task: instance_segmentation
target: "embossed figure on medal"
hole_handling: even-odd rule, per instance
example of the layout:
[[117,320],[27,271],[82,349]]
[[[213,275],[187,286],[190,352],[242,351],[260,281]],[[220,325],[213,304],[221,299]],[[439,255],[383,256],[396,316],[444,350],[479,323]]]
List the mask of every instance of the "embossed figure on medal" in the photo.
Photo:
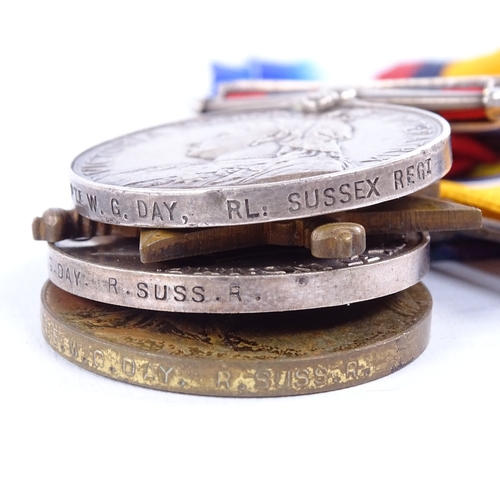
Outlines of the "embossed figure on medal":
[[71,189],[77,212],[92,220],[121,225],[158,228],[222,226],[259,223],[310,217],[358,208],[405,196],[428,186],[443,176],[451,166],[449,143],[449,124],[436,115],[421,110],[390,105],[353,102],[332,111],[317,113],[306,113],[289,110],[275,110],[209,115],[128,135],[97,146],[77,157],[72,166]]

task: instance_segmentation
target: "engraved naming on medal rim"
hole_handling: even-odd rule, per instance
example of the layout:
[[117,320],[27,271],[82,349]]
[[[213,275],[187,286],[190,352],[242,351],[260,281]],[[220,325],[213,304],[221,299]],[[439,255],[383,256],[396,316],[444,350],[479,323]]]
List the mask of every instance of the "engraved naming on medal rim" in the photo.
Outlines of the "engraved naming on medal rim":
[[[262,391],[291,390],[300,391],[304,389],[325,390],[351,382],[359,382],[373,374],[375,370],[361,358],[332,366],[328,364],[292,369],[277,369],[269,367],[250,368],[243,371],[229,370],[213,370],[213,376],[206,381],[213,384],[213,389],[220,393],[241,391],[258,392]],[[175,363],[155,363],[135,355],[124,355],[117,351],[107,349],[97,349],[83,340],[67,340],[62,330],[44,310],[42,317],[43,330],[49,343],[63,354],[80,364],[86,364],[95,371],[107,370],[112,365],[115,378],[135,379],[142,384],[162,387],[168,389],[178,387],[186,388],[188,377],[182,374],[182,368]]]
[[357,104],[318,114],[304,114],[293,111],[264,111],[205,116],[134,133],[97,146],[77,157],[72,166],[71,193],[78,212],[92,219],[110,223],[146,227],[193,227],[244,224],[306,217],[365,206],[400,197],[424,188],[444,175],[451,165],[448,140],[450,127],[442,118],[426,111],[389,105]]
[[405,291],[367,303],[316,311],[280,313],[261,315],[196,315],[143,311],[102,304],[69,294],[48,282],[42,293],[42,322],[44,335],[48,343],[65,358],[88,370],[117,380],[168,391],[221,396],[265,396],[303,394],[332,390],[364,383],[389,374],[411,362],[424,350],[429,338],[431,299],[428,291],[420,283]]
[[278,253],[273,246],[241,251],[236,254],[205,256],[161,263],[142,264],[135,240],[107,237],[86,241],[65,241],[49,246],[49,279],[59,287],[74,294],[98,301],[142,309],[179,312],[224,313],[246,313],[326,307],[367,300],[399,291],[418,282],[427,272],[429,264],[428,247],[429,235],[410,234],[403,237],[398,236],[375,238],[369,241],[366,252],[349,260],[313,258],[307,250],[298,248],[281,248]]

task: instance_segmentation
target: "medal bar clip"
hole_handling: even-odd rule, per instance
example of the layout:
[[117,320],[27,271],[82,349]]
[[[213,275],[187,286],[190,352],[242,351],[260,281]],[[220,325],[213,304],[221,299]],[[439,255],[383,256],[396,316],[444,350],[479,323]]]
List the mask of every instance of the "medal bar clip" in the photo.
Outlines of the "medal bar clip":
[[[259,80],[244,80],[221,84],[217,95],[200,102],[199,112],[281,109],[299,109],[303,111],[322,112],[354,99],[411,106],[450,115],[448,119],[454,119],[452,114],[477,110],[479,114],[473,115],[472,121],[481,119],[492,122],[500,122],[500,76],[479,76],[475,77],[452,77],[395,79],[375,81],[363,86],[331,88],[319,82],[305,81]],[[463,121],[463,117],[458,114],[458,120]]]

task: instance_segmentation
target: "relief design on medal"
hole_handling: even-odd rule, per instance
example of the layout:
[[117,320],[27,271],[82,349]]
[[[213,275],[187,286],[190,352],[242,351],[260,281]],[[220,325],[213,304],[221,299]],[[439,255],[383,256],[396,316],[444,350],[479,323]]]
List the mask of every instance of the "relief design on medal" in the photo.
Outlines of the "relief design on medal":
[[371,167],[389,159],[411,152],[433,138],[439,131],[439,123],[395,109],[382,110],[365,107],[353,107],[320,114],[305,114],[281,111],[252,113],[211,117],[169,125],[123,137],[92,149],[75,160],[73,170],[79,175],[95,182],[131,188],[185,189],[224,186],[238,186],[291,180]]
[[71,190],[76,209],[82,215],[97,221],[141,227],[202,227],[227,226],[301,218],[367,206],[415,192],[443,176],[450,167],[449,126],[444,119],[426,111],[403,107],[365,103],[342,107],[330,112],[311,114],[282,110],[208,115],[131,134],[94,147],[77,157],[72,165]]
[[379,238],[375,236],[369,239],[366,250],[359,255],[346,259],[320,259],[313,257],[307,249],[282,247],[277,252],[275,247],[269,246],[241,249],[236,256],[231,252],[199,256],[163,262],[145,264],[140,262],[137,241],[131,238],[100,237],[93,240],[78,241],[74,240],[62,241],[50,246],[48,262],[49,266],[49,275],[70,283],[81,284],[81,276],[82,266],[89,265],[102,277],[115,268],[127,271],[131,274],[147,272],[154,276],[163,276],[181,280],[185,277],[208,278],[214,280],[227,277],[287,276],[294,275],[299,278],[310,274],[356,267],[389,260],[412,250],[421,244],[422,238],[418,233],[408,235],[395,235]]

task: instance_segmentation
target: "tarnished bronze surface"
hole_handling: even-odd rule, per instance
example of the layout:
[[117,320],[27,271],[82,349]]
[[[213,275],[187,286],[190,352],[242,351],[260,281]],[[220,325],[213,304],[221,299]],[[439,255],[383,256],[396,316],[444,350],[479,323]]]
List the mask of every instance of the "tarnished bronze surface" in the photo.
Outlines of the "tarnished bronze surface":
[[447,200],[423,196],[407,196],[403,198],[382,203],[366,209],[360,209],[331,216],[334,221],[341,222],[347,220],[364,226],[368,234],[386,234],[394,233],[451,231],[477,229],[481,227],[481,210],[473,207]]
[[42,292],[42,321],[45,338],[58,353],[80,366],[96,373],[121,381],[167,391],[206,395],[247,397],[295,395],[333,390],[361,384],[387,375],[403,367],[420,355],[428,344],[432,302],[429,292],[421,283],[394,295],[362,303],[328,309],[252,315],[202,315],[182,313],[167,313],[138,310],[99,303],[74,296],[47,282]]
[[481,228],[481,211],[475,208],[443,200],[419,196],[408,196],[362,209],[340,212],[326,216],[242,226],[227,226],[196,229],[142,229],[96,222],[79,215],[75,210],[49,209],[41,216],[33,221],[33,239],[54,242],[66,239],[89,238],[93,236],[112,235],[128,237],[139,237],[140,258],[143,264],[262,245],[299,246],[310,248],[314,257],[346,259],[363,253],[366,247],[365,231],[369,234],[401,234],[413,232],[425,232],[471,230]]
[[324,217],[309,219],[302,219],[245,226],[221,227],[194,230],[162,229],[142,229],[140,239],[140,258],[143,263],[159,262],[176,258],[188,257],[261,245],[302,246],[310,249],[313,257],[331,259],[347,259],[363,253],[366,248],[366,236],[364,228],[359,224],[347,222],[330,222]]
[[96,236],[114,235],[125,237],[134,237],[138,238],[140,234],[140,229],[131,227],[114,225],[94,221],[77,213],[75,209],[71,210],[67,210],[58,208],[48,208],[41,217],[37,217],[33,220],[32,227],[32,235],[35,240],[43,240],[52,243],[67,239],[73,239],[90,238]]
[[140,253],[142,262],[157,262],[176,258],[260,245],[270,244],[286,246],[303,246],[310,249],[313,256],[320,258],[348,258],[363,253],[366,247],[365,233],[370,234],[401,234],[413,232],[453,231],[477,229],[481,227],[481,211],[472,207],[434,198],[419,196],[408,196],[403,198],[382,203],[366,208],[337,213],[320,217],[235,227],[218,227],[192,230],[164,229],[151,230],[145,229],[141,230]]

